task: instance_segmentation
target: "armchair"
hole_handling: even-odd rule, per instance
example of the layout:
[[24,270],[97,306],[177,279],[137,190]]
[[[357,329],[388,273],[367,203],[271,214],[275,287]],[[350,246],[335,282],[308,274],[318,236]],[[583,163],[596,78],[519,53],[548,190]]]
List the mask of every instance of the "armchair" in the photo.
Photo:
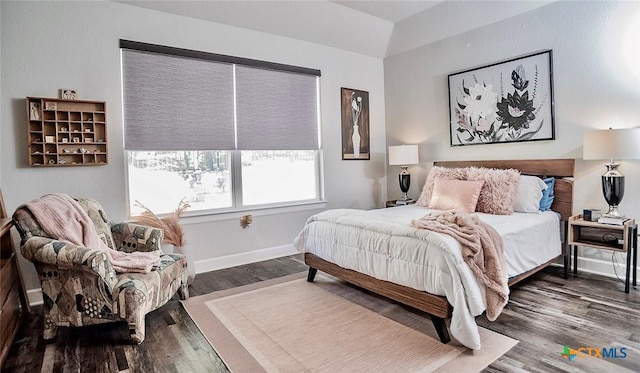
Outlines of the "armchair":
[[[137,345],[145,339],[145,314],[163,306],[177,291],[181,299],[187,299],[189,295],[187,279],[188,275],[186,258],[178,254],[161,254],[161,264],[148,273],[116,273],[106,252],[98,249],[78,246],[68,242],[55,240],[47,235],[29,209],[19,207],[12,216],[21,237],[21,251],[24,257],[34,263],[41,283],[44,303],[44,340],[55,338],[58,326],[80,326],[120,321],[127,321],[131,341]],[[94,199],[78,198],[76,200],[92,221],[100,238],[111,249],[128,252],[159,250],[163,237],[163,230],[130,223],[113,223],[109,222],[102,206]]]

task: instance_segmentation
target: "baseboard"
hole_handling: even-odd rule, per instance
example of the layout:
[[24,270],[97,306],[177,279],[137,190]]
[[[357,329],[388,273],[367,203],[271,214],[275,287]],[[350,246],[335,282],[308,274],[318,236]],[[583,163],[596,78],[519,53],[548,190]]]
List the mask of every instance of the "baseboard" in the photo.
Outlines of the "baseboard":
[[272,259],[299,253],[292,245],[286,245],[258,250],[248,252],[230,255],[198,261],[194,262],[195,266],[196,274],[227,268]]

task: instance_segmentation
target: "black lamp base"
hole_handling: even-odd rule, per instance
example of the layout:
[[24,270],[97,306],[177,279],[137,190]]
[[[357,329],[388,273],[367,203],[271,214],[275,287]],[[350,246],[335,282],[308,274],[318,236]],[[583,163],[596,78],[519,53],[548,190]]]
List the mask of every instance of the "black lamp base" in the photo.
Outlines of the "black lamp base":
[[609,210],[604,215],[605,217],[624,218],[624,215],[618,211],[618,206],[624,196],[625,184],[625,177],[617,170],[618,164],[606,164],[607,172],[602,177],[602,189],[604,197],[609,206]]
[[408,197],[407,193],[409,189],[410,185],[410,175],[407,169],[407,166],[401,166],[401,171],[399,175],[399,180],[400,190],[402,191],[402,195],[400,199],[398,200],[403,201],[411,201],[411,198]]

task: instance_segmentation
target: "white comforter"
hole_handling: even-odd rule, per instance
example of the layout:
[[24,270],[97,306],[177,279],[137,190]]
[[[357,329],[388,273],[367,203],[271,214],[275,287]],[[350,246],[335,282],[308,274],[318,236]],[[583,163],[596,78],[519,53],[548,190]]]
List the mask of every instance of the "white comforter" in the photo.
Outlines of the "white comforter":
[[[329,210],[312,216],[294,242],[294,246],[301,252],[308,252],[342,267],[366,274],[381,280],[389,281],[433,294],[445,296],[454,308],[449,331],[459,342],[471,349],[480,349],[481,343],[475,317],[483,313],[486,307],[484,290],[463,260],[459,243],[450,236],[411,227],[411,220],[419,218],[432,211],[423,207],[413,205],[408,206],[366,211],[362,210],[342,209]],[[526,214],[518,213],[508,216],[493,215],[478,213],[480,219],[492,225],[503,238],[503,247],[510,277],[525,272],[561,254],[561,247],[558,216],[552,212]]]

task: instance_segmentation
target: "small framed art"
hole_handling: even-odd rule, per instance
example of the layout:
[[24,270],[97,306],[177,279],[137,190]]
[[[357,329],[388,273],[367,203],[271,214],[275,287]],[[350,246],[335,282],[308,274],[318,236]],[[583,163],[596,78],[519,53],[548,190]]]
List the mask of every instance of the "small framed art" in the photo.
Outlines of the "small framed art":
[[342,144],[342,160],[370,160],[369,106],[369,92],[348,88],[341,88],[341,122]]

